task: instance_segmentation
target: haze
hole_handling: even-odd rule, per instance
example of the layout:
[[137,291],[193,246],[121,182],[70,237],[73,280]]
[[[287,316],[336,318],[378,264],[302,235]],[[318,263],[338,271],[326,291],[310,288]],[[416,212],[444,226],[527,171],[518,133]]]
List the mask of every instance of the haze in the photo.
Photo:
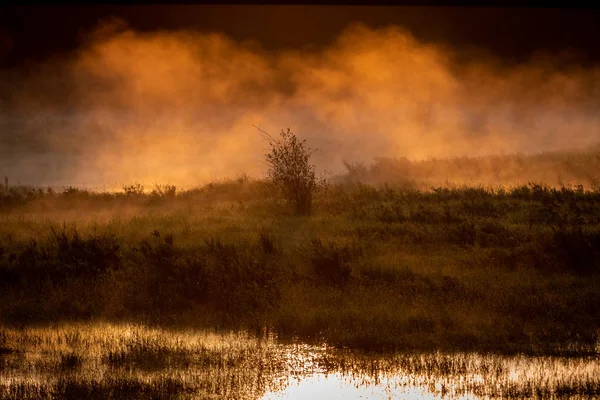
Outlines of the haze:
[[38,185],[71,185],[111,188],[135,181],[147,184],[157,182],[188,186],[244,173],[252,177],[264,177],[266,144],[252,125],[257,125],[274,135],[287,126],[317,149],[313,159],[319,171],[344,172],[343,160],[370,163],[374,157],[406,157],[411,160],[460,156],[538,152],[589,147],[599,143],[600,68],[581,68],[569,54],[539,54],[523,65],[509,66],[485,53],[461,54],[452,49],[418,41],[399,27],[374,30],[361,25],[352,25],[324,50],[265,52],[258,43],[237,42],[219,33],[206,35],[188,31],[142,33],[129,29],[123,20],[104,21],[77,52],[66,59],[53,59],[25,70],[2,71],[5,97],[0,146],[0,174],[8,176],[11,182]]

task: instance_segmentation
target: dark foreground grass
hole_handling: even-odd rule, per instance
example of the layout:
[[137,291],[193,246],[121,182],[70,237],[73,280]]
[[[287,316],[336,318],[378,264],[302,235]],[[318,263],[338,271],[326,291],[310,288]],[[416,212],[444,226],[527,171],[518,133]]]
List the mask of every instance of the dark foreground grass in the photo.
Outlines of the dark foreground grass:
[[113,378],[98,380],[67,379],[63,378],[51,385],[33,385],[28,383],[12,384],[0,397],[2,399],[21,399],[26,400],[59,399],[96,399],[100,400],[113,399],[161,399],[184,398],[192,392],[181,381],[169,378],[148,382],[135,378]]
[[[266,183],[241,179],[181,192],[111,194],[71,190],[5,201],[0,226],[0,320],[6,324],[28,325],[68,320],[138,321],[150,324],[262,330],[267,326],[281,335],[370,350],[475,350],[507,353],[580,354],[596,353],[600,322],[600,192],[568,187],[552,188],[537,184],[507,188],[436,188],[426,190],[346,184],[331,185],[317,194],[312,217],[294,217]],[[110,355],[109,360],[135,364],[135,353],[131,351]],[[160,355],[155,359],[185,363],[187,359]],[[66,358],[63,366],[77,369],[77,361]]]

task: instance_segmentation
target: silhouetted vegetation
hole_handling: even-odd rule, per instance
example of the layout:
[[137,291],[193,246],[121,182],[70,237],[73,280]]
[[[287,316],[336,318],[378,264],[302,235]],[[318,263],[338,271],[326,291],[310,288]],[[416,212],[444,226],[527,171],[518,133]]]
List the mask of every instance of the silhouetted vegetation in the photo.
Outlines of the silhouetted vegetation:
[[[600,320],[600,192],[579,187],[549,187],[542,184],[495,188],[471,187],[435,187],[425,191],[394,185],[372,186],[359,183],[331,184],[326,190],[315,192],[311,217],[293,215],[268,183],[244,179],[212,183],[196,189],[145,194],[101,193],[72,189],[63,192],[11,187],[21,200],[3,211],[0,238],[0,318],[5,323],[27,324],[63,320],[103,319],[224,328],[274,329],[281,334],[367,349],[443,349],[541,353],[590,352],[595,347]],[[65,359],[63,366],[76,365]]]
[[558,187],[566,185],[576,186],[581,185],[593,190],[600,190],[600,148],[596,146],[584,151],[545,152],[537,154],[514,154],[492,155],[477,157],[455,157],[439,159],[411,160],[406,159],[378,158],[370,165],[358,162],[344,162],[348,174],[338,177],[339,182],[361,182],[375,185],[394,182],[407,188],[428,189],[432,186],[451,186],[458,187],[480,183],[492,186],[521,186],[530,182],[544,182],[549,185]]
[[310,215],[312,207],[312,200],[313,194],[317,187],[317,181],[315,173],[315,166],[310,164],[309,160],[312,150],[306,146],[306,140],[299,140],[295,134],[288,128],[287,131],[282,130],[280,133],[281,139],[277,140],[265,134],[271,148],[270,152],[266,155],[266,161],[269,166],[268,177],[281,192],[283,196],[294,208],[295,212],[301,215]]
[[93,379],[59,379],[55,384],[33,385],[24,383],[12,385],[5,393],[0,394],[0,399],[29,399],[33,400],[54,399],[96,399],[100,400],[111,399],[165,399],[190,393],[181,381],[171,378],[161,379],[150,383],[138,378],[123,378],[112,378],[99,380]]

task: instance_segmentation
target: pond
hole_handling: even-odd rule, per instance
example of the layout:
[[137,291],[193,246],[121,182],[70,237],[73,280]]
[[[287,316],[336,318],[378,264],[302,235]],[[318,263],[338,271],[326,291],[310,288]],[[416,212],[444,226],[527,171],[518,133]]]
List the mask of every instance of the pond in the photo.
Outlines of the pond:
[[366,354],[354,351],[282,340],[267,332],[261,337],[242,332],[221,333],[195,330],[167,330],[131,324],[72,324],[50,327],[26,328],[0,327],[0,398],[15,399],[72,398],[171,398],[194,399],[218,398],[237,399],[379,399],[402,398],[420,399],[555,398],[597,398],[600,394],[600,356],[571,357],[479,354],[471,353],[414,353]]

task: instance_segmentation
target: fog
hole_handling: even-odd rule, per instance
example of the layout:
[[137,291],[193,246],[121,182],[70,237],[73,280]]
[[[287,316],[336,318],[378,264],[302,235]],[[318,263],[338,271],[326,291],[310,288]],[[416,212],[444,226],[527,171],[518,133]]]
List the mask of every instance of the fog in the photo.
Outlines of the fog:
[[236,42],[221,34],[201,34],[189,31],[139,32],[129,29],[124,21],[113,20],[101,23],[74,54],[17,70],[0,71],[4,96],[0,118],[0,174],[8,176],[10,181],[38,185],[75,185],[110,189],[135,181],[149,184],[153,182],[190,186],[243,173],[255,178],[265,176],[264,153],[269,149],[254,124],[274,135],[288,127],[318,150],[312,158],[319,171],[344,172],[343,160],[370,163],[374,157],[405,157],[412,161],[434,158],[552,151],[592,146],[599,142],[600,68],[580,68],[569,54],[535,54],[527,64],[509,65],[484,52],[465,54],[451,48],[418,41],[399,27],[374,30],[358,24],[350,27],[325,48],[308,51],[265,52],[258,43]]

